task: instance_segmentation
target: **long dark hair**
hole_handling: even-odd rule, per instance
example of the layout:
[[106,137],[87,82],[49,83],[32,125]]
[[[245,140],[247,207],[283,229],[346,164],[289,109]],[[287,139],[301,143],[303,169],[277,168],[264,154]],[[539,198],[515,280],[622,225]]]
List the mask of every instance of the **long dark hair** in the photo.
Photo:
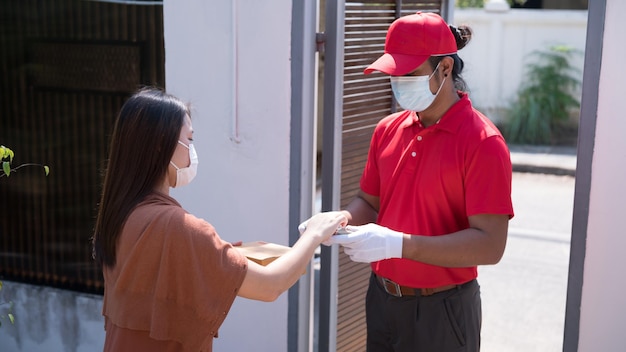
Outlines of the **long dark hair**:
[[124,223],[129,213],[145,196],[153,191],[163,180],[172,157],[183,125],[185,116],[191,114],[188,106],[175,97],[155,88],[145,88],[138,91],[125,102],[120,111],[113,129],[109,150],[109,154],[93,238],[93,256],[100,265],[111,267],[115,266],[116,258],[116,243]]
[[[451,55],[437,56],[430,56],[429,61],[433,68],[437,66],[442,59],[447,56],[451,57],[454,61],[452,73],[452,77],[455,83],[455,88],[462,91],[467,91],[467,85],[461,75],[464,67],[464,62],[456,53]],[[449,25],[450,30],[455,38],[457,46],[457,50],[460,50],[466,46],[469,42],[471,40],[472,34],[471,28],[465,25],[457,26]]]

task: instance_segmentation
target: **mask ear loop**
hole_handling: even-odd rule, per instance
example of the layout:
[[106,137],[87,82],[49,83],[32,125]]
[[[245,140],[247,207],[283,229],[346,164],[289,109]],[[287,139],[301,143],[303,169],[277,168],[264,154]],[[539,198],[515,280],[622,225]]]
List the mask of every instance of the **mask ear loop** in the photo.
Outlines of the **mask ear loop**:
[[[178,140],[178,143],[182,145],[184,147],[189,150],[190,148],[189,146],[185,145],[182,141]],[[173,162],[173,161],[170,160],[170,164],[178,171],[180,168],[176,166]]]
[[434,95],[437,96],[442,88],[445,81],[447,77],[447,75],[444,75],[444,78],[441,83],[440,86],[437,91]]
[[[434,95],[436,97],[439,93],[442,88],[445,81],[447,77],[447,74],[444,73],[444,78],[441,83],[437,91]],[[439,66],[441,62],[441,61],[438,62],[436,66],[429,78],[429,80],[434,76],[437,71]]]
[[429,80],[434,76],[437,71],[439,66],[441,62],[440,60],[439,63],[438,62],[432,73],[429,77]]
[[[434,95],[437,96],[442,88],[445,81],[448,75],[447,73],[444,73],[444,78],[441,83],[437,91]],[[434,76],[437,71],[439,66],[441,62],[441,61],[438,62],[433,72],[429,78],[429,80]]]

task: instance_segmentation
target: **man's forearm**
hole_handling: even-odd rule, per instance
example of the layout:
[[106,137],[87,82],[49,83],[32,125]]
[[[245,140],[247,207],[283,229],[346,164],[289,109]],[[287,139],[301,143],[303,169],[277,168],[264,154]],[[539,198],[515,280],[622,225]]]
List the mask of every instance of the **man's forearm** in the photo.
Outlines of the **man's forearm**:
[[371,223],[376,221],[378,213],[370,204],[361,197],[357,196],[351,201],[343,212],[348,219],[350,225],[362,225],[367,223]]

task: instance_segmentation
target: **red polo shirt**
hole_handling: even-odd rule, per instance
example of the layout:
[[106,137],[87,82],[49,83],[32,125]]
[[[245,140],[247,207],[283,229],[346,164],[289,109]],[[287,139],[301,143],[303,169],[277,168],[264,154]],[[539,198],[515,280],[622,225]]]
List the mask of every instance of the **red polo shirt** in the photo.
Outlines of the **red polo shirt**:
[[[469,227],[468,216],[480,214],[506,214],[513,218],[511,194],[512,168],[508,149],[502,135],[489,119],[473,108],[467,94],[459,93],[461,99],[444,114],[437,124],[424,129],[415,112],[404,111],[390,115],[379,122],[372,137],[368,158],[360,184],[362,191],[381,198],[377,224],[412,235],[435,236],[453,233]],[[402,285],[423,288],[464,283],[478,276],[476,267],[460,268],[448,268],[431,265],[407,259],[391,259],[372,263],[373,271]]]

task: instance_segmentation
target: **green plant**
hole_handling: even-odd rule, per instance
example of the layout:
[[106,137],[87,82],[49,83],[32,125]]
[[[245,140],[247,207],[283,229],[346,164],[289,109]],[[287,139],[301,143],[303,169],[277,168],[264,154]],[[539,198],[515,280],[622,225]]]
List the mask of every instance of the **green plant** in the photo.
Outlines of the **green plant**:
[[579,70],[571,64],[572,57],[581,52],[568,46],[558,45],[551,47],[547,50],[532,52],[529,56],[537,59],[527,66],[526,78],[519,89],[516,97],[507,112],[507,122],[505,128],[505,136],[508,142],[523,144],[553,144],[553,132],[559,125],[568,120],[573,109],[579,107],[579,102],[573,93],[580,84],[579,75]]
[[[13,161],[14,153],[11,149],[4,146],[0,144],[0,159],[2,162],[2,169],[0,172],[0,178],[5,176],[8,178],[10,175],[23,167],[30,166],[39,166],[43,168],[46,176],[49,174],[49,167],[45,165],[33,163],[28,163],[22,164],[16,167],[12,167],[11,164]],[[6,306],[8,305],[6,316],[4,314],[0,314],[0,327],[3,320],[8,319],[14,325],[15,318],[12,312],[13,303],[9,301],[9,302],[0,301],[0,307]],[[0,281],[0,292],[3,286],[2,281]]]
[[12,168],[11,165],[14,156],[14,152],[10,149],[4,146],[0,145],[0,160],[2,160],[2,169],[0,174],[0,178],[5,176],[9,177],[12,172],[15,172],[23,167],[30,166],[41,166],[44,170],[46,177],[49,173],[49,167],[45,165],[33,163],[28,163],[22,164],[16,167]]

